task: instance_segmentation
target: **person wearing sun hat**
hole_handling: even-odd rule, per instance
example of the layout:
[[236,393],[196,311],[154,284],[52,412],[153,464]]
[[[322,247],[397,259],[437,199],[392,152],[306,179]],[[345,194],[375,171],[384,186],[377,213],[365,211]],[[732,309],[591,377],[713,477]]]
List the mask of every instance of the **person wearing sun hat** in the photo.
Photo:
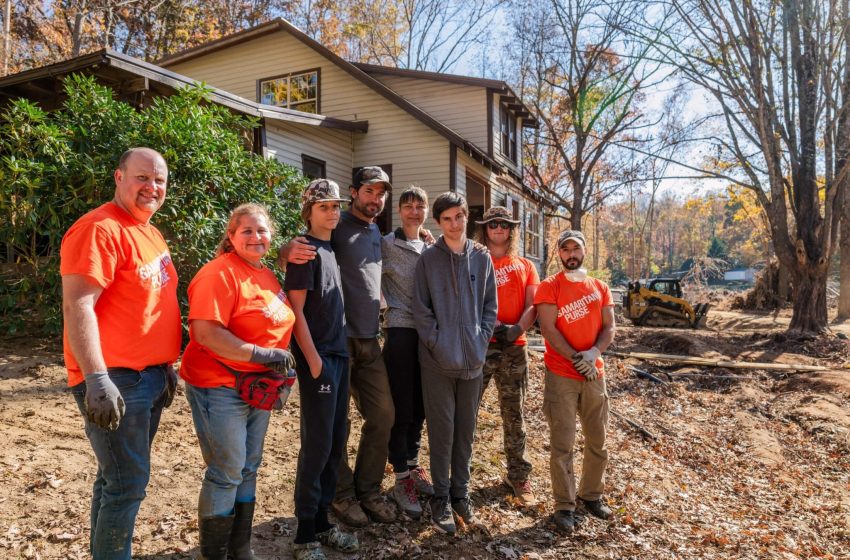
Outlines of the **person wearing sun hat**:
[[[602,281],[589,276],[582,266],[586,249],[586,240],[581,231],[564,229],[558,237],[558,253],[564,270],[545,279],[538,288],[534,301],[545,346],[544,361],[545,365],[544,412],[550,427],[550,468],[554,498],[554,522],[561,531],[571,532],[582,517],[576,517],[577,497],[584,510],[596,517],[607,520],[613,514],[603,498],[608,455],[606,440],[609,407],[602,354],[613,341],[615,329],[614,304],[609,287]],[[582,477],[576,490],[573,462],[577,414],[580,418],[584,442]]]
[[520,235],[519,220],[515,220],[507,208],[494,205],[486,211],[478,224],[476,240],[488,248],[494,267],[497,288],[498,310],[496,326],[488,347],[483,372],[482,397],[492,379],[497,387],[504,434],[504,449],[507,462],[507,483],[522,506],[533,506],[536,502],[529,479],[532,467],[526,453],[526,434],[523,406],[528,383],[528,358],[525,331],[533,325],[537,316],[533,301],[540,280],[536,267],[527,259],[517,255]]

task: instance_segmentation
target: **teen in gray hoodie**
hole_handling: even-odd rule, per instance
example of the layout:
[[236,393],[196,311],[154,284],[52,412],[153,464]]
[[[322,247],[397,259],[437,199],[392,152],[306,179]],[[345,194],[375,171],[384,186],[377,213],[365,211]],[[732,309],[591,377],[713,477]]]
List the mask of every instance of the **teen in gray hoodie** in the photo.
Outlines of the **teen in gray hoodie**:
[[452,534],[456,531],[452,511],[466,524],[474,519],[468,496],[471,452],[482,383],[482,373],[486,352],[496,322],[497,302],[494,269],[486,247],[466,239],[467,203],[463,196],[451,192],[440,195],[433,204],[433,216],[443,232],[436,244],[424,250],[416,266],[413,314],[419,338],[423,393],[429,440],[431,472],[435,495],[431,502],[432,520],[437,529]]

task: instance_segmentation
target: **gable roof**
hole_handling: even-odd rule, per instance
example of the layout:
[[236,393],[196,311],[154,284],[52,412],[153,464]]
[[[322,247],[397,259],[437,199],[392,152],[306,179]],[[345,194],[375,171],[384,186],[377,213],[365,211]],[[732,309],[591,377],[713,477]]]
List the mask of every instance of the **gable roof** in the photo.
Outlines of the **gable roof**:
[[[70,73],[82,73],[95,75],[99,80],[122,94],[150,91],[160,95],[172,95],[179,88],[198,84],[195,80],[110,49],[104,49],[61,62],[0,78],[0,99],[22,97],[55,103],[57,90],[56,83]],[[366,132],[368,128],[367,122],[356,122],[259,104],[219,89],[211,88],[210,101],[240,113],[266,119],[355,131]]]
[[494,170],[503,171],[505,167],[472,143],[466,140],[459,134],[392,90],[354,64],[345,60],[320,43],[311,38],[289,22],[281,18],[278,18],[251,28],[160,59],[156,63],[166,67],[175,64],[188,61],[247,41],[280,31],[288,33],[336,65],[341,69],[356,79],[405,111],[442,136],[476,160]]
[[482,87],[502,95],[504,101],[510,104],[512,110],[523,119],[523,127],[536,128],[540,125],[533,113],[521,100],[506,82],[499,80],[467,76],[399,68],[363,63],[351,63],[369,74],[382,74],[417,79],[422,79],[473,86]]

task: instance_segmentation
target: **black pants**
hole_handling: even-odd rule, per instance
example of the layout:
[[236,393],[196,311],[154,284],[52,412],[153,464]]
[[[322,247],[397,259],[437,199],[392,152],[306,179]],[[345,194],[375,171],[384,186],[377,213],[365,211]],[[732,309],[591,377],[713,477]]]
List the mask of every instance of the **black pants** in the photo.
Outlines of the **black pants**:
[[388,459],[396,473],[407,472],[409,460],[417,460],[420,448],[422,432],[425,417],[422,392],[421,375],[418,354],[418,334],[414,328],[387,328],[383,353],[395,410],[395,418],[390,437],[388,448]]
[[319,510],[328,511],[335,494],[340,461],[344,453],[348,415],[349,389],[348,358],[336,356],[322,356],[323,369],[319,379],[313,379],[303,358],[298,360],[296,368],[299,387],[301,408],[300,425],[301,448],[299,453],[295,487],[295,512],[298,519],[313,520]]

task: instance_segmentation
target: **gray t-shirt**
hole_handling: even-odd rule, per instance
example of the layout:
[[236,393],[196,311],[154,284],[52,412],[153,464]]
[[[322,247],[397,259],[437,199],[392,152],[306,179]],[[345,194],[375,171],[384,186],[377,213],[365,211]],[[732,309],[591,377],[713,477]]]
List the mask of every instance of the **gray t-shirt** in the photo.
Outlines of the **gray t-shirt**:
[[331,243],[340,268],[344,299],[346,322],[346,335],[351,338],[376,338],[379,332],[380,286],[382,269],[381,250],[381,235],[377,225],[363,221],[346,211],[342,213],[340,222],[332,234]]

